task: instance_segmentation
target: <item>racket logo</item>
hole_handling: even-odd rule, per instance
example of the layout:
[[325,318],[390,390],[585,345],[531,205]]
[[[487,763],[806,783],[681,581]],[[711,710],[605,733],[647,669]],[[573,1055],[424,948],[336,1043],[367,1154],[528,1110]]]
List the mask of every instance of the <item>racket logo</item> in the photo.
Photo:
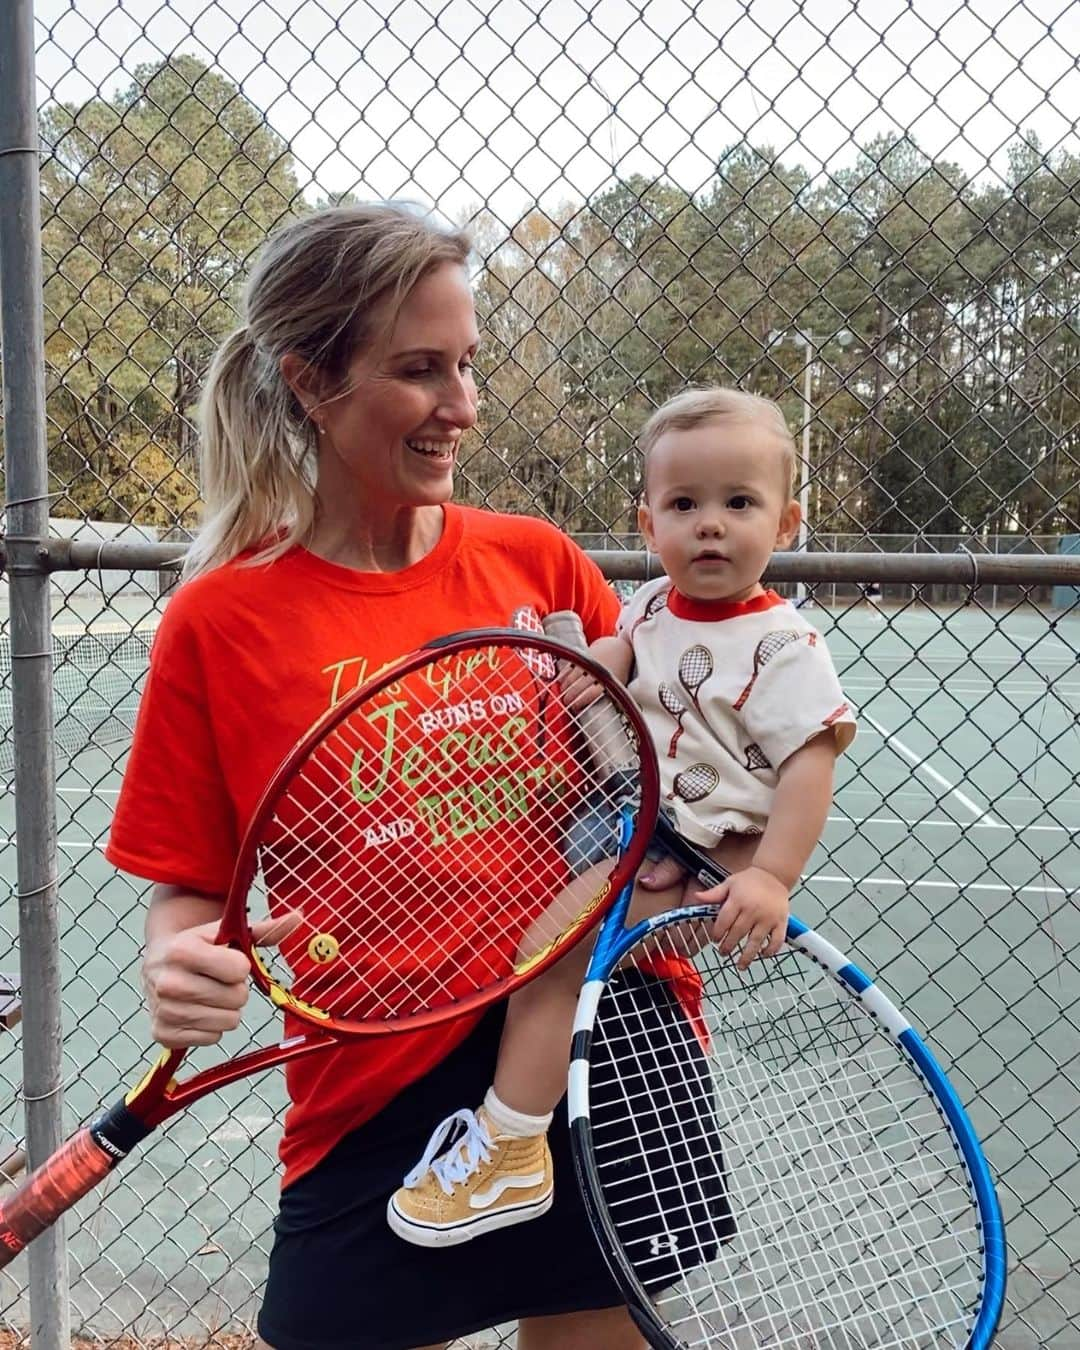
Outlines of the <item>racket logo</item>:
[[650,1236],[649,1245],[650,1254],[655,1257],[676,1255],[678,1247],[678,1234],[661,1234]]
[[[555,660],[550,653],[530,648],[517,649],[517,654],[535,676],[546,681],[554,680],[557,672]],[[526,605],[518,608],[511,614],[511,627],[519,631],[543,634],[544,630],[540,617],[532,606]]]
[[364,832],[364,839],[367,847],[378,847],[397,842],[402,839],[417,834],[417,821],[408,817],[385,820],[374,826],[366,828]]
[[97,1145],[115,1159],[120,1160],[126,1157],[126,1152],[117,1146],[100,1131],[96,1130],[92,1130],[94,1141]]

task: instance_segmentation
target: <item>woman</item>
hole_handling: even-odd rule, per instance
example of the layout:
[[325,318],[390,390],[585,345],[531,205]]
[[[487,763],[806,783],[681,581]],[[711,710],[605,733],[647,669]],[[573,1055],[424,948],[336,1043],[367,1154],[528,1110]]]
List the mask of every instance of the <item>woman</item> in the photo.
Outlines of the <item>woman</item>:
[[[480,340],[466,272],[469,241],[396,206],[320,210],[286,226],[270,240],[249,278],[243,325],[224,342],[209,373],[201,411],[206,522],[157,636],[131,755],[106,852],[117,867],[153,881],[143,974],[154,1037],[166,1047],[213,1043],[236,1025],[247,994],[247,960],[211,943],[235,853],[259,792],[297,736],[334,700],[392,659],[441,632],[487,625],[532,624],[551,610],[576,609],[591,639],[612,630],[619,605],[598,571],[564,535],[541,521],[455,507],[450,501],[461,440],[477,419],[472,362]],[[289,1107],[282,1142],[283,1188],[259,1332],[273,1350],[424,1350],[498,1322],[520,1318],[519,1350],[627,1350],[641,1345],[598,1254],[572,1183],[560,1187],[555,1206],[542,1220],[455,1251],[427,1251],[402,1243],[385,1225],[386,1200],[421,1153],[432,1124],[490,1079],[501,1021],[500,1010],[437,1029],[341,1047],[288,1068]],[[564,1117],[553,1137],[557,1171],[571,1178]],[[287,935],[291,920],[278,918],[257,930],[267,943]]]

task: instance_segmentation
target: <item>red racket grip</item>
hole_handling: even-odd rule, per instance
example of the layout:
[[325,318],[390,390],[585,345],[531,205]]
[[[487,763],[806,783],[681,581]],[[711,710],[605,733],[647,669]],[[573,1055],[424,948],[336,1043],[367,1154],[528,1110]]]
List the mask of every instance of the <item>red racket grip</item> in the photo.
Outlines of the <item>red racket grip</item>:
[[120,1102],[93,1124],[78,1131],[22,1182],[10,1196],[0,1203],[0,1269],[10,1263],[26,1245],[52,1224],[99,1183],[139,1140],[150,1132],[150,1128],[133,1116],[124,1102]]

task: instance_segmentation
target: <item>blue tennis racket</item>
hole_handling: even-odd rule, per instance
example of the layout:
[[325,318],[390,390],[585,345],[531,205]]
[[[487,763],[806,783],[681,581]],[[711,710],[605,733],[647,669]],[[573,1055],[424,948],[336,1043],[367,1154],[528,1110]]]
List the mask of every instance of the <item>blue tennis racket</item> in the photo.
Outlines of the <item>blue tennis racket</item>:
[[[742,971],[711,942],[718,906],[687,906],[627,927],[628,886],[604,920],[579,1000],[569,1076],[569,1111],[577,1173],[596,1238],[636,1322],[652,1347],[794,1350],[928,1350],[989,1347],[1003,1307],[1006,1259],[1002,1218],[989,1167],[961,1102],[921,1037],[869,976],[820,935],[792,917],[782,951]],[[613,752],[610,736],[595,740],[584,720],[589,754],[623,791],[622,837],[629,839],[635,812],[633,754]],[[653,838],[708,887],[727,874],[660,818]],[[547,633],[574,647],[585,643],[576,616],[559,614],[544,622]]]

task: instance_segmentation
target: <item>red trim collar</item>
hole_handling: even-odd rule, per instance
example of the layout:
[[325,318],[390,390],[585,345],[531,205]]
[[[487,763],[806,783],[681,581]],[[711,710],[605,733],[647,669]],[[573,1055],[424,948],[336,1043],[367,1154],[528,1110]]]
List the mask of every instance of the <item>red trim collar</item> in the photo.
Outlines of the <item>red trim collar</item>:
[[700,622],[724,620],[763,612],[787,602],[773,590],[766,590],[762,594],[745,601],[704,600],[688,597],[672,586],[668,599],[668,608],[678,618]]

